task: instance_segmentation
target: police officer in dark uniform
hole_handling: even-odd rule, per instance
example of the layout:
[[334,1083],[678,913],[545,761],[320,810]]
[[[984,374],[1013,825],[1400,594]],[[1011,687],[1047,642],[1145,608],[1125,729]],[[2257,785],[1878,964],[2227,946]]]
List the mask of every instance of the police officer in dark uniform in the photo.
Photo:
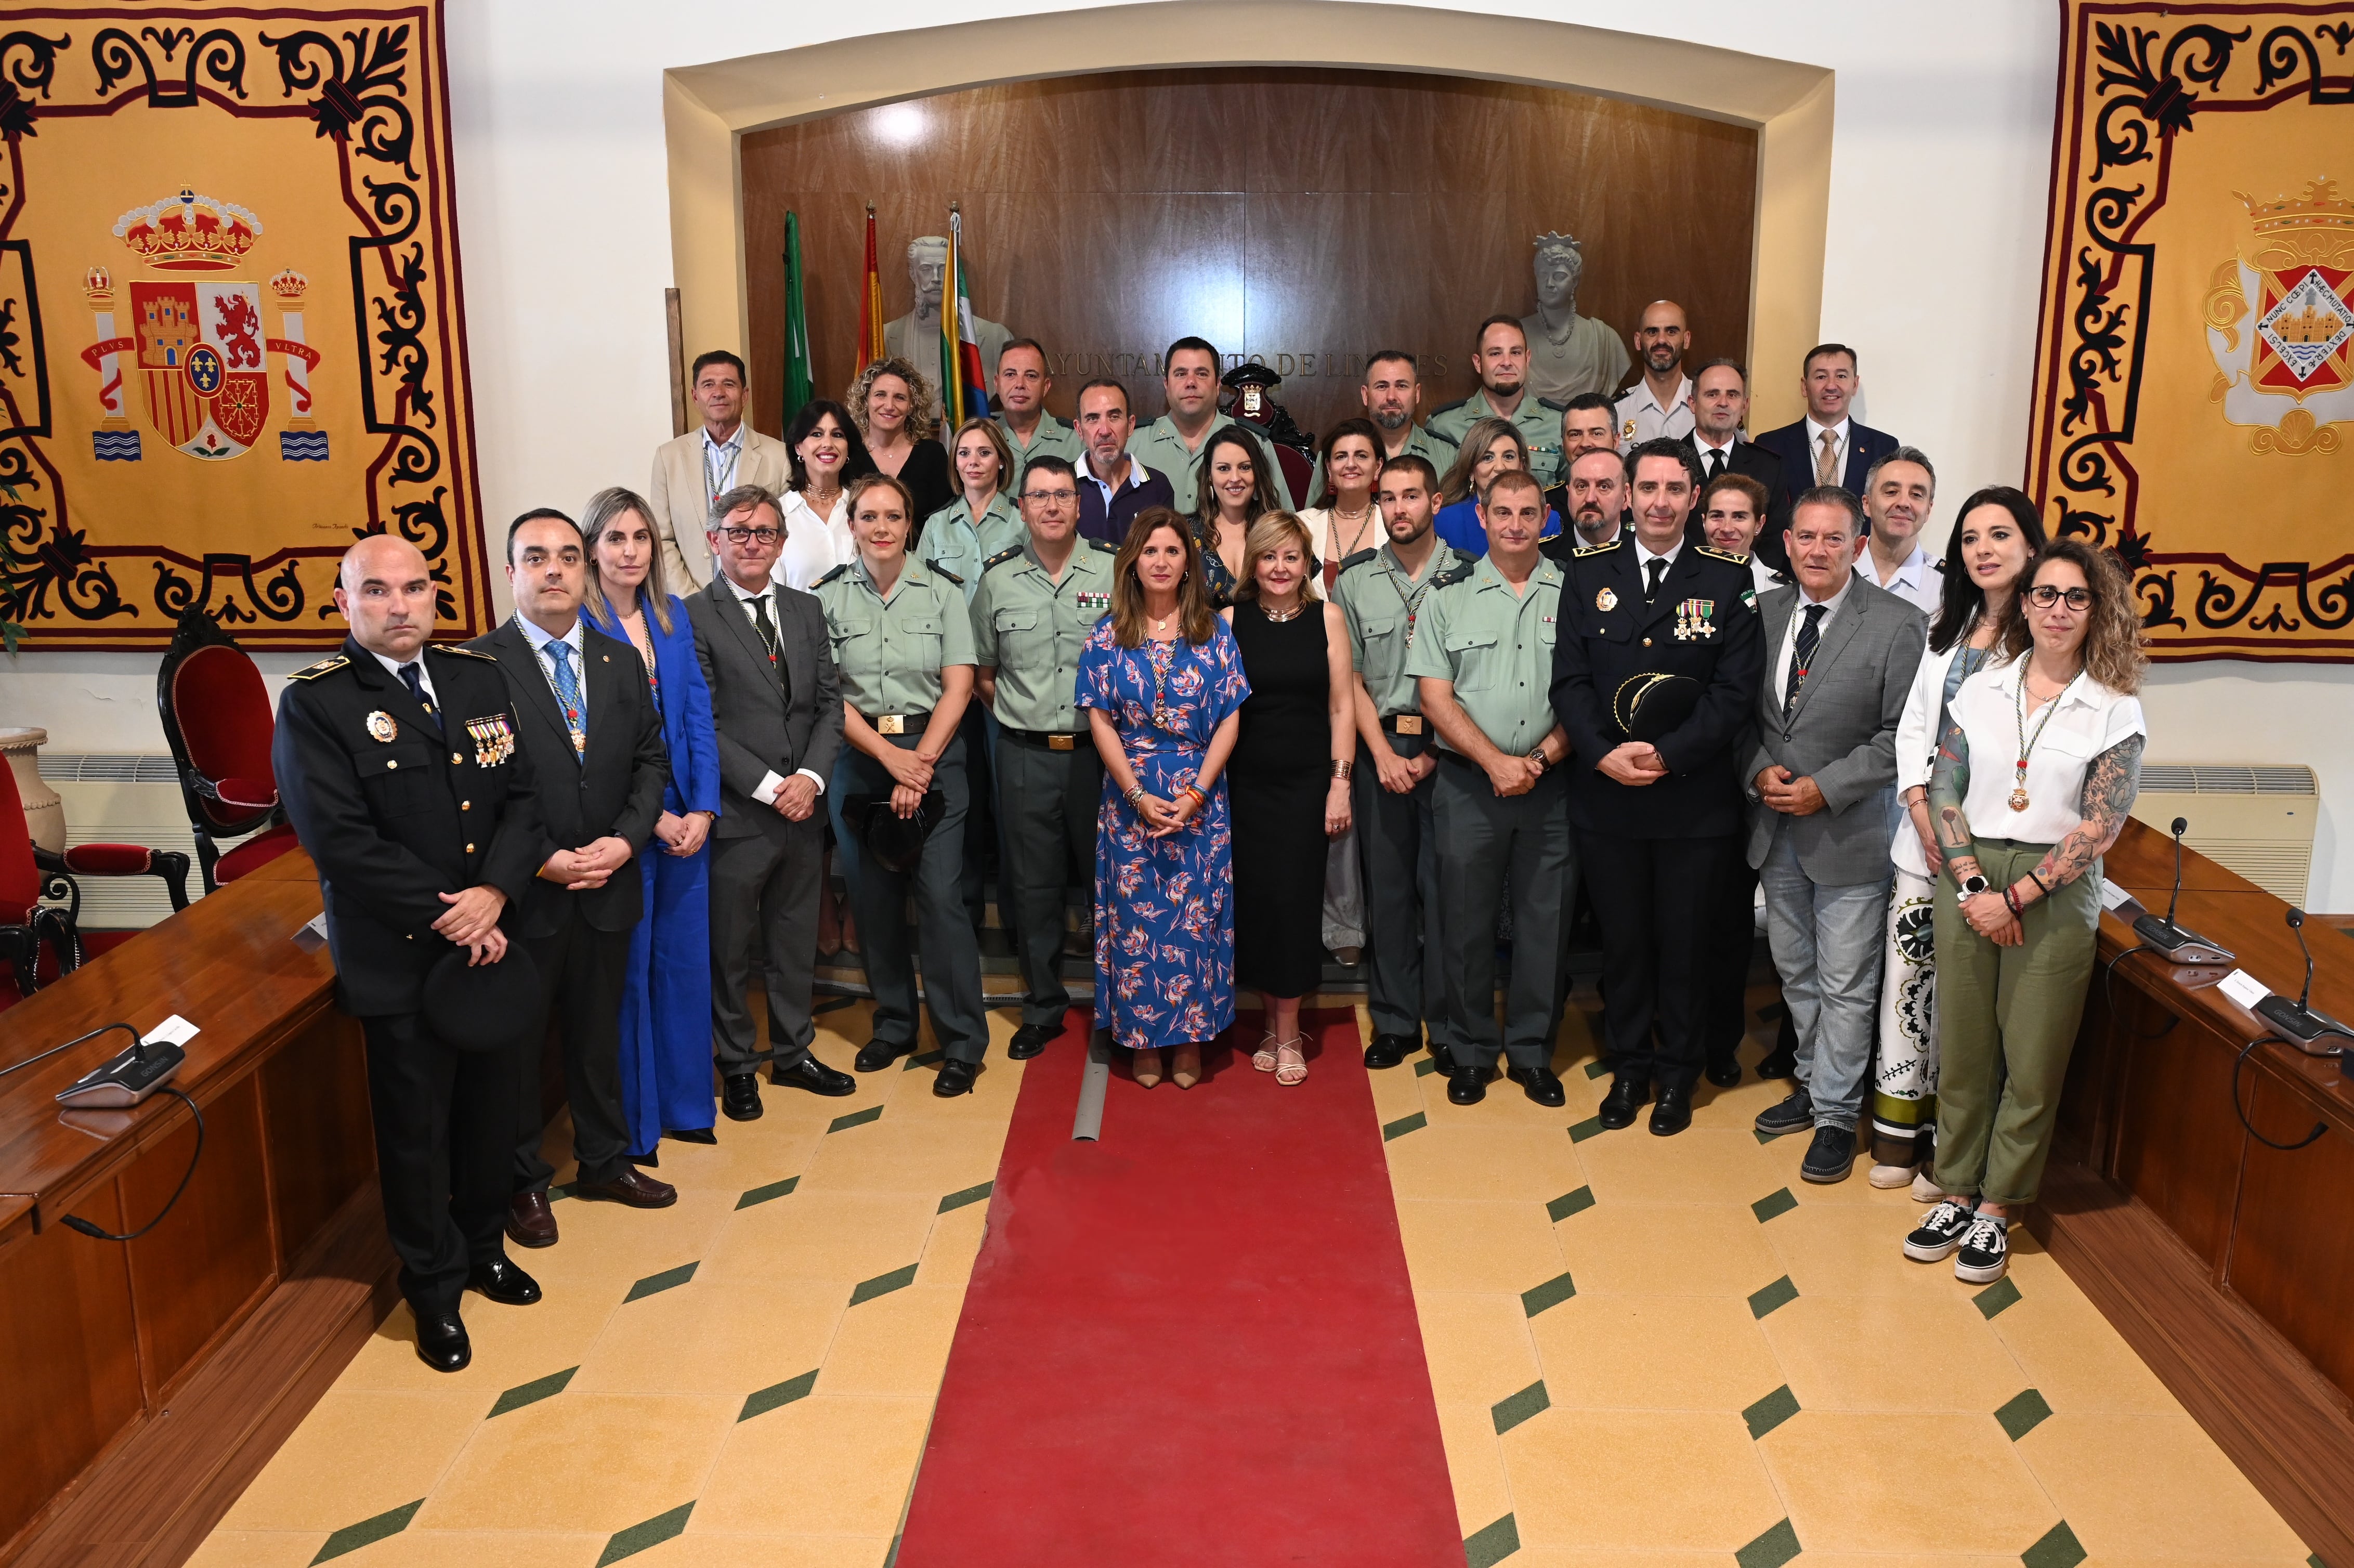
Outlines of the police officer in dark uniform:
[[[429,647],[438,590],[423,556],[405,539],[375,534],[344,556],[334,599],[352,629],[341,652],[293,674],[279,707],[271,760],[292,827],[317,865],[341,1006],[364,1024],[379,1181],[402,1292],[415,1312],[418,1356],[438,1371],[459,1372],[472,1358],[458,1304],[466,1287],[508,1306],[536,1302],[540,1287],[503,1252],[516,1115],[514,1045],[539,1026],[536,978],[500,926],[549,854],[506,681],[495,659],[461,647]],[[428,974],[462,949],[464,963],[437,979],[428,1003]]]
[[[1739,756],[1764,670],[1763,639],[1746,557],[1686,540],[1699,475],[1688,447],[1664,438],[1637,446],[1625,459],[1635,523],[1631,536],[1573,551],[1563,588],[1551,701],[1573,752],[1569,804],[1581,866],[1602,924],[1607,977],[1604,1033],[1616,1080],[1599,1112],[1604,1127],[1626,1128],[1656,1089],[1650,1131],[1667,1137],[1690,1125],[1690,1092],[1702,1067],[1705,999],[1714,991],[1714,964],[1736,959],[1717,951],[1717,904],[1743,821]],[[1648,689],[1628,683],[1656,674],[1683,678]],[[1638,690],[1657,702],[1651,712],[1632,701]]]

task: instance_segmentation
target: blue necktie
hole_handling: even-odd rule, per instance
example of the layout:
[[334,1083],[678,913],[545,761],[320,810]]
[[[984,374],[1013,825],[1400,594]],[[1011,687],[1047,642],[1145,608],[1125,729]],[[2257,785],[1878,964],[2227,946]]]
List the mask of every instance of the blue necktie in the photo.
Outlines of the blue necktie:
[[433,703],[423,687],[420,666],[418,662],[413,662],[398,666],[398,673],[415,699],[429,718],[438,724],[438,718]]
[[585,718],[578,681],[571,663],[571,651],[567,643],[559,640],[545,644],[553,664],[554,686],[578,761],[585,757]]
[[1797,634],[1786,685],[1785,705],[1786,713],[1794,703],[1807,677],[1819,641],[1819,623],[1828,607],[1823,605],[1808,604],[1804,607],[1804,620]]

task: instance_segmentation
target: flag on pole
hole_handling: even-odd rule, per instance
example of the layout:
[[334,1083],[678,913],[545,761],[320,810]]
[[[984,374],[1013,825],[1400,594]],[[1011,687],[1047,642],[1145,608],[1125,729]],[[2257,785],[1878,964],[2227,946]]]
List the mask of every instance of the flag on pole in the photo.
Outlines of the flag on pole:
[[990,412],[983,376],[983,367],[962,258],[960,213],[956,203],[951,204],[945,289],[953,308],[942,312],[942,384],[944,406],[949,416],[947,428],[951,433],[968,418],[984,417]]
[[790,210],[786,217],[785,244],[783,261],[785,283],[785,357],[781,423],[788,426],[812,397],[812,360],[807,325],[801,245],[797,215]]
[[875,207],[870,202],[866,208],[864,291],[861,305],[858,341],[854,362],[859,369],[885,355],[885,327],[877,256]]

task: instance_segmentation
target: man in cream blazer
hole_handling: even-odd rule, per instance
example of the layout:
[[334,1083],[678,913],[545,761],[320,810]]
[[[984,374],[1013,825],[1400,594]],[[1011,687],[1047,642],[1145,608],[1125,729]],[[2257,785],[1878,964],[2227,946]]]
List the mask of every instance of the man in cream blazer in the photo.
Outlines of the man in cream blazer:
[[742,418],[745,398],[745,367],[737,355],[720,350],[705,353],[694,361],[692,396],[704,421],[701,428],[661,444],[655,454],[647,494],[664,566],[664,581],[670,591],[684,597],[708,586],[714,572],[706,539],[711,498],[740,485],[757,484],[779,496],[790,488],[790,462],[785,444],[751,429]]

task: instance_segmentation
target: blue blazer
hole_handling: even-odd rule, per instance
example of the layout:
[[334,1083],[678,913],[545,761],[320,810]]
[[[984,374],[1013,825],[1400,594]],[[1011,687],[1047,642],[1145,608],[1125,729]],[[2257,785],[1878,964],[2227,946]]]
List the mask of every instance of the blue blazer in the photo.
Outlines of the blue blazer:
[[[1781,462],[1780,491],[1773,497],[1784,514],[1804,491],[1813,487],[1815,459],[1811,451],[1806,419],[1755,436],[1754,444],[1775,454]],[[1841,484],[1852,493],[1861,498],[1871,466],[1896,449],[1899,443],[1893,436],[1852,421]]]
[[[649,613],[646,625],[654,647],[663,734],[670,758],[670,777],[663,796],[663,809],[677,816],[691,811],[710,811],[716,818],[721,810],[719,769],[710,694],[695,650],[694,632],[683,602],[674,595],[668,599],[673,630],[665,634],[659,620]],[[590,613],[589,625],[628,644],[629,637],[615,620]]]

